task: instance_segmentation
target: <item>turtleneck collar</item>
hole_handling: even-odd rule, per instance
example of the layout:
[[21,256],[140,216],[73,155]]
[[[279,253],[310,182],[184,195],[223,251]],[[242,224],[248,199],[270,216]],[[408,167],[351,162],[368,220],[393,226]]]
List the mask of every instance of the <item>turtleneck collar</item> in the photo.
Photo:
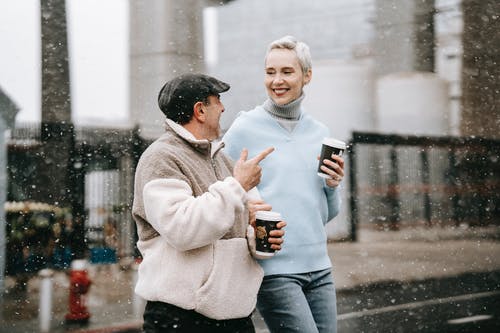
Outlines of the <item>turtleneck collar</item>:
[[275,103],[272,99],[268,98],[262,106],[265,110],[271,114],[274,118],[292,120],[298,120],[301,115],[301,103],[305,96],[303,92],[300,97],[293,101],[287,104],[283,105],[279,105]]

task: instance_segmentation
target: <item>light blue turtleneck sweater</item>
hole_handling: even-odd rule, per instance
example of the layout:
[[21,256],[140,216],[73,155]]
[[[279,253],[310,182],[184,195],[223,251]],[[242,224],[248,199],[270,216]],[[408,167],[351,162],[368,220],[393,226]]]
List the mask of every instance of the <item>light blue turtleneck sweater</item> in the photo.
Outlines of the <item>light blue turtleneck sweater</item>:
[[287,129],[280,125],[280,111],[273,107],[278,113],[269,111],[269,101],[248,112],[241,112],[223,138],[226,153],[235,160],[239,158],[241,150],[246,147],[249,151],[249,157],[252,157],[271,145],[276,149],[260,163],[264,172],[258,188],[263,200],[272,205],[274,211],[279,212],[287,223],[284,243],[281,250],[272,258],[259,261],[266,275],[304,273],[325,269],[331,267],[327,249],[327,237],[324,225],[338,214],[340,206],[339,190],[330,188],[325,184],[325,180],[317,175],[318,157],[320,152],[322,138],[329,136],[328,128],[300,110],[300,101],[298,102],[299,117],[293,127]]

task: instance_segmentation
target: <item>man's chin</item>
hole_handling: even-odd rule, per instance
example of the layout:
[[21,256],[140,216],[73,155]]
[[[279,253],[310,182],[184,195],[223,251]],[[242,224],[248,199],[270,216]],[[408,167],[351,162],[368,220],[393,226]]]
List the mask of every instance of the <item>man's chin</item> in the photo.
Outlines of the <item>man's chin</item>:
[[222,137],[220,129],[217,134],[215,134],[209,138],[207,139],[210,141],[219,141],[223,138]]

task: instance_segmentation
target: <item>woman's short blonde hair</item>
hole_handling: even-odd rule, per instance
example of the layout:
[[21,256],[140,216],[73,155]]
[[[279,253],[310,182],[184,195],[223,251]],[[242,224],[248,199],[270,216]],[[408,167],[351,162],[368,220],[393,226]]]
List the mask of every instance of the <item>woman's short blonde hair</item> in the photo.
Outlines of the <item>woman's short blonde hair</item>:
[[288,35],[274,41],[269,44],[267,50],[266,54],[266,58],[270,51],[274,49],[285,49],[292,50],[296,55],[299,61],[301,67],[304,74],[312,69],[312,62],[310,53],[309,46],[303,42],[298,41],[295,37]]

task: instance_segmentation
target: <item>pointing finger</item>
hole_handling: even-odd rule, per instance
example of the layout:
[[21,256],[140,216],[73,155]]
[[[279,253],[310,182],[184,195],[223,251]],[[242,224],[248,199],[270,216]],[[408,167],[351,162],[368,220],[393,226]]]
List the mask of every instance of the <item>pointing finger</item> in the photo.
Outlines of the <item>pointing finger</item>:
[[274,147],[269,147],[257,155],[251,160],[253,160],[257,163],[261,162],[264,159],[271,153],[274,151]]

